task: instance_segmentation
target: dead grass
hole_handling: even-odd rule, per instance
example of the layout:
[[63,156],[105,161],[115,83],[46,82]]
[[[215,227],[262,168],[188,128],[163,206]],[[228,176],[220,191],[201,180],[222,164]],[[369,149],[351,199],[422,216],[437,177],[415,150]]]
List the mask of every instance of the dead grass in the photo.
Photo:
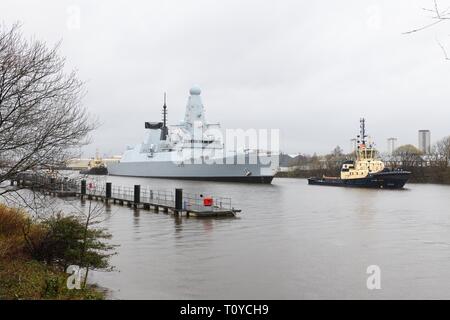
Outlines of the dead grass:
[[17,209],[9,208],[3,205],[0,205],[0,259],[23,257],[25,252],[25,239],[23,233],[24,228],[28,223],[28,218],[24,213]]
[[37,246],[45,239],[46,230],[42,225],[32,222],[28,215],[24,212],[18,209],[10,208],[0,204],[0,299],[62,299],[66,300],[77,299],[102,299],[105,295],[91,287],[84,290],[68,290],[66,284],[68,274],[51,266],[48,266],[41,262],[33,260],[30,251],[30,246]]

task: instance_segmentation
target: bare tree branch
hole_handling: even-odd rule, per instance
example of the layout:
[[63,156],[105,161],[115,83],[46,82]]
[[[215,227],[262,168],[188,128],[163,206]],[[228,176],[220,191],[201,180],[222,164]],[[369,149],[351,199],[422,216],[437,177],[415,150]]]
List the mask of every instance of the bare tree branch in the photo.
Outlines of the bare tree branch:
[[[440,10],[439,7],[438,2],[437,0],[433,0],[433,9],[426,8],[422,8],[422,10],[433,13],[434,14],[431,18],[431,19],[435,19],[437,20],[431,23],[430,23],[418,28],[402,33],[404,34],[410,34],[425,30],[438,24],[444,21],[450,20],[450,7],[449,7],[444,10]],[[443,44],[436,38],[436,40],[444,55],[445,60],[450,60],[446,50]]]
[[441,19],[439,20],[434,22],[418,28],[416,29],[411,30],[403,33],[401,34],[410,34],[421,31],[428,28],[433,26],[445,20]]
[[442,50],[443,54],[444,54],[445,60],[450,60],[450,58],[448,56],[447,52],[444,47],[438,39],[436,39],[437,44],[439,45]]
[[[81,101],[85,93],[84,84],[78,79],[75,71],[69,73],[65,72],[65,59],[58,55],[59,44],[50,50],[42,41],[26,41],[20,31],[20,24],[15,24],[10,29],[0,26],[0,184],[22,172],[32,170],[61,168],[78,147],[89,142],[88,135],[95,128],[96,124],[83,106]],[[2,194],[8,191],[2,190]]]

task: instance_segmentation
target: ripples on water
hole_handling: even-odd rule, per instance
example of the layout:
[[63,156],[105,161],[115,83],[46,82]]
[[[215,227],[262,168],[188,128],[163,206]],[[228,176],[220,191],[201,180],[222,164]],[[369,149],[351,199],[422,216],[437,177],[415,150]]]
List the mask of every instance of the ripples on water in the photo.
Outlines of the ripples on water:
[[[450,221],[449,217],[450,191],[449,186],[409,184],[405,190],[372,190],[309,186],[304,179],[275,179],[272,185],[254,185],[108,177],[116,185],[148,185],[155,189],[171,189],[181,186],[187,191],[208,193],[231,197],[235,206],[244,211],[236,218],[217,219],[177,218],[165,214],[142,210],[135,211],[126,207],[112,206],[105,214],[104,226],[113,234],[113,243],[119,244],[118,253],[111,261],[119,271],[110,273],[96,272],[91,279],[100,285],[111,289],[113,299],[258,299],[375,298],[450,298]],[[373,264],[381,266],[381,290],[369,291],[366,287],[366,268]]]

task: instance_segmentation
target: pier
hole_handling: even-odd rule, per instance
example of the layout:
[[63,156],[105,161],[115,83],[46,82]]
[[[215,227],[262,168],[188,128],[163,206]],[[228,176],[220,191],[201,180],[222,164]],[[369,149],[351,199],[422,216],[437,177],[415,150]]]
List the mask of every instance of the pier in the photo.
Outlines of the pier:
[[233,216],[242,211],[231,206],[231,198],[183,192],[183,189],[175,189],[174,191],[158,190],[152,190],[148,188],[142,188],[141,185],[127,186],[115,186],[111,182],[107,182],[103,185],[85,180],[70,179],[66,177],[52,177],[48,175],[29,173],[23,173],[10,180],[11,187],[25,188],[37,191],[47,195],[58,197],[78,197],[82,200],[100,201],[105,203],[147,210],[153,210],[157,212],[170,213],[177,215],[181,215],[201,217],[220,217]]

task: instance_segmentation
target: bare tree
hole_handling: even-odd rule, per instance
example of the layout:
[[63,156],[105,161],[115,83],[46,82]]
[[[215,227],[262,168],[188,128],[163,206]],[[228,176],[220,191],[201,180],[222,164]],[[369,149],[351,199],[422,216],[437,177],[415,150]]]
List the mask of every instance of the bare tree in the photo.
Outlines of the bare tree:
[[433,148],[433,152],[436,156],[436,160],[441,166],[446,167],[449,165],[450,161],[450,136],[442,139],[435,144]]
[[[430,28],[447,21],[450,20],[450,7],[443,9],[440,6],[438,0],[432,0],[432,8],[421,8],[425,11],[432,14],[430,18],[433,21],[424,25],[408,31],[402,34],[410,34],[418,32]],[[445,60],[450,60],[450,58],[443,44],[436,37],[436,42],[441,49],[443,53]]]
[[326,162],[326,168],[332,170],[338,170],[341,166],[343,161],[347,159],[347,158],[342,149],[340,146],[336,146],[332,151],[331,153],[324,156],[324,158]]
[[423,153],[418,149],[414,146],[409,144],[401,146],[394,150],[393,155],[395,157],[399,159],[400,159],[402,166],[407,167],[412,167],[422,163],[422,157]]
[[[92,270],[113,271],[115,268],[110,266],[108,261],[110,256],[117,253],[112,251],[117,246],[108,244],[102,241],[110,239],[111,235],[101,228],[97,228],[94,226],[101,224],[104,220],[105,207],[106,203],[95,201],[88,195],[87,206],[79,206],[67,201],[64,203],[71,205],[74,210],[74,216],[77,216],[82,226],[79,241],[81,245],[76,262],[79,266],[85,270],[82,288],[86,288],[89,272]],[[95,179],[91,182],[96,186],[94,190],[88,190],[88,194],[105,193],[105,183],[100,179]]]
[[[94,129],[95,123],[91,119],[81,102],[84,92],[83,83],[78,79],[75,71],[65,73],[65,59],[58,55],[58,45],[51,49],[47,48],[46,44],[37,40],[26,41],[21,33],[19,24],[15,24],[9,29],[0,26],[0,184],[20,173],[29,170],[49,169],[61,167],[71,156],[76,148],[87,142],[89,132]],[[0,195],[9,191],[0,189]]]

